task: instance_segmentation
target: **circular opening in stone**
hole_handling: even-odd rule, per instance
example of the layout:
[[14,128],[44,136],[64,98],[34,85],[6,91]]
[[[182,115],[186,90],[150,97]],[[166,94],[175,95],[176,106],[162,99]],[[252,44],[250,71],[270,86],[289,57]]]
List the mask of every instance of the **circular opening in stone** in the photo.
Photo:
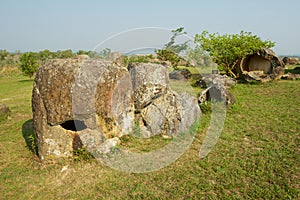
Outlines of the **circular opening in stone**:
[[67,130],[74,131],[81,131],[87,128],[87,127],[84,122],[85,121],[77,120],[69,120],[65,122],[59,125],[62,125],[60,126]]

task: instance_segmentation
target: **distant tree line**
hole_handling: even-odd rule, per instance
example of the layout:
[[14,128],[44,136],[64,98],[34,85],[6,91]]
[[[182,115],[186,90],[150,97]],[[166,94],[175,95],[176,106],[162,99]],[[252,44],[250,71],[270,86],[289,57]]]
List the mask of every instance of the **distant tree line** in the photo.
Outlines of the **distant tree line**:
[[[240,61],[248,55],[252,54],[264,48],[271,48],[276,44],[270,40],[263,41],[258,36],[254,35],[250,32],[241,31],[239,34],[229,34],[221,35],[217,33],[209,33],[205,30],[200,34],[196,34],[193,41],[188,40],[180,43],[176,42],[176,39],[180,36],[187,34],[182,27],[172,31],[172,35],[169,42],[164,45],[163,48],[156,50],[156,56],[159,61],[169,61],[170,63],[175,69],[184,62],[186,66],[209,66],[213,62],[218,65],[219,70],[223,71],[234,78],[238,78],[240,75],[237,69],[239,61]],[[32,77],[37,70],[39,66],[43,64],[47,59],[64,58],[71,58],[77,55],[85,54],[93,58],[103,58],[108,57],[111,51],[110,49],[106,48],[99,53],[92,51],[87,51],[81,50],[77,52],[73,52],[72,50],[67,50],[52,52],[49,50],[45,50],[37,52],[30,52],[22,53],[19,51],[12,53],[10,53],[5,50],[0,50],[0,67],[7,66],[20,66],[21,71],[26,75]],[[132,56],[128,57],[124,56],[125,63],[139,61],[147,62],[149,60],[153,61],[153,57],[136,57]],[[191,47],[190,42],[195,46]]]
[[71,58],[75,56],[83,54],[88,55],[93,58],[98,57],[103,57],[107,56],[110,52],[110,50],[105,48],[102,52],[98,53],[95,51],[88,51],[80,50],[76,52],[74,52],[71,50],[59,50],[55,52],[48,50],[47,49],[42,51],[36,52],[25,52],[23,53],[18,50],[19,51],[13,52],[9,52],[6,50],[1,50],[0,48],[0,67],[9,66],[20,66],[21,63],[20,63],[22,55],[30,53],[34,57],[37,59],[38,64],[42,64],[44,62],[48,59],[70,58]]
[[37,70],[39,66],[40,66],[46,62],[46,60],[51,59],[55,59],[72,58],[76,56],[77,55],[82,55],[82,54],[90,56],[92,58],[102,57],[106,57],[110,53],[110,49],[104,49],[102,52],[98,53],[95,51],[89,51],[79,50],[78,52],[74,52],[71,50],[59,50],[55,52],[49,51],[51,50],[45,50],[37,52],[26,52],[22,53],[19,51],[13,52],[9,52],[6,50],[0,50],[0,68],[5,67],[20,67],[20,69],[23,73],[31,78]]
[[11,53],[5,50],[0,50],[0,67],[9,66],[19,66],[20,64],[20,60],[21,52],[19,51],[17,51],[13,53]]

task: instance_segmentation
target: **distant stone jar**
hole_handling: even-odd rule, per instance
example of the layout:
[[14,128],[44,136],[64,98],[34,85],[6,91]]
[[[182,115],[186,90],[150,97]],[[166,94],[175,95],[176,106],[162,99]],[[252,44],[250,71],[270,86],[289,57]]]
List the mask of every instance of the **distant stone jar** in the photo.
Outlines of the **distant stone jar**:
[[250,82],[254,80],[255,81],[267,82],[271,80],[273,80],[280,79],[284,73],[285,69],[284,67],[284,63],[282,61],[272,50],[268,49],[262,49],[257,52],[251,55],[249,55],[240,62],[238,70],[242,73],[245,79],[245,80]]

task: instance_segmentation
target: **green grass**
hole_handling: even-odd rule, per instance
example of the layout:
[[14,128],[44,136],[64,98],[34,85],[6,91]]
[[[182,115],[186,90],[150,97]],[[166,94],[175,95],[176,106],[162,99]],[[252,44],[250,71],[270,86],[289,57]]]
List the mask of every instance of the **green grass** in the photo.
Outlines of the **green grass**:
[[287,65],[285,66],[286,70],[285,68],[285,73],[289,73],[287,72],[295,74],[300,74],[300,64],[296,64],[298,65]]
[[191,73],[191,74],[195,75],[202,74],[208,74],[212,73],[212,70],[216,70],[218,68],[215,66],[210,66],[206,67],[208,66],[198,67],[190,67],[182,66],[178,66],[178,69],[188,69]]
[[[222,134],[216,145],[207,157],[200,160],[198,157],[199,151],[209,125],[210,117],[209,113],[203,115],[198,133],[193,143],[185,154],[172,164],[158,171],[143,174],[127,173],[114,170],[95,161],[97,160],[76,162],[72,159],[62,161],[56,164],[43,164],[37,161],[29,142],[24,140],[30,133],[30,126],[27,126],[32,117],[31,108],[31,93],[33,81],[21,75],[16,74],[12,75],[0,75],[0,103],[8,105],[11,111],[10,118],[0,123],[0,199],[159,199],[299,199],[300,195],[299,174],[300,158],[299,154],[300,112],[300,81],[275,81],[264,84],[239,84],[231,90],[237,101],[235,105],[228,107],[227,116]],[[123,145],[127,148],[137,148],[137,145],[149,145],[149,141],[165,144],[156,137],[143,143],[131,138],[124,138]],[[139,151],[146,151],[142,146],[138,146]],[[62,170],[65,165],[66,170]],[[155,144],[153,148],[157,148]]]

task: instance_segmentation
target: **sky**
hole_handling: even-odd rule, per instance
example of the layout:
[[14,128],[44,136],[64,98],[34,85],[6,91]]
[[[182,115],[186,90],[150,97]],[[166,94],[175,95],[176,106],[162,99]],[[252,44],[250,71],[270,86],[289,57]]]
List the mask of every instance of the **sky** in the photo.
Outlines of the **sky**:
[[117,50],[122,47],[127,50],[137,48],[158,46],[158,43],[168,42],[170,31],[183,26],[190,39],[205,30],[211,33],[230,34],[235,34],[243,30],[258,35],[261,39],[274,41],[276,45],[273,49],[277,54],[284,55],[300,54],[300,0],[294,0],[204,0],[128,0],[31,0],[0,0],[0,48],[13,52],[17,50],[26,51],[38,51],[46,49],[53,51],[70,49],[75,50],[93,50],[108,47],[113,43]]

